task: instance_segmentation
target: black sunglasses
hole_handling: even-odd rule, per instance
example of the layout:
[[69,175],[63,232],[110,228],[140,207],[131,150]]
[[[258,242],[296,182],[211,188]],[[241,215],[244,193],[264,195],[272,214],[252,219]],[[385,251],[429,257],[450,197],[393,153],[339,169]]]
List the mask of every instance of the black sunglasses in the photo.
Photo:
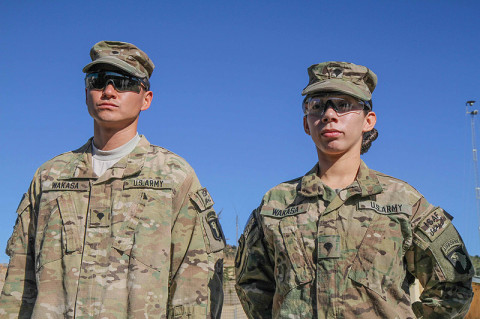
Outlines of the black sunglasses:
[[99,72],[88,73],[85,77],[85,87],[88,89],[99,90],[103,90],[110,82],[118,92],[122,92],[131,91],[139,93],[142,87],[149,91],[149,84],[148,80],[146,80],[132,76],[110,71],[103,71]]

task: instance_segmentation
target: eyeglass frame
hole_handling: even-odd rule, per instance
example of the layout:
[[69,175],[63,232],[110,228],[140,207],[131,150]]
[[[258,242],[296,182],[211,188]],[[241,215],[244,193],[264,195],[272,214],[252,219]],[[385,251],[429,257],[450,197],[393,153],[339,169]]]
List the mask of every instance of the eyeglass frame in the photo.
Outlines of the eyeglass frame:
[[302,103],[302,109],[305,116],[309,115],[306,106],[307,99],[310,99],[316,97],[326,97],[330,96],[334,97],[338,97],[342,95],[350,97],[355,100],[359,103],[363,104],[363,108],[359,110],[355,110],[339,113],[335,104],[334,104],[328,99],[324,106],[321,115],[314,114],[318,116],[323,116],[330,106],[335,112],[339,116],[343,116],[350,113],[360,111],[359,113],[363,111],[372,111],[373,105],[372,100],[364,101],[366,100],[359,99],[355,97],[345,93],[334,91],[328,91],[326,92],[315,92],[314,94],[308,95],[305,97]]
[[99,71],[88,72],[85,76],[84,80],[85,82],[85,86],[87,89],[96,90],[105,90],[106,86],[107,87],[110,82],[117,92],[132,92],[140,93],[141,91],[142,90],[137,91],[129,90],[119,90],[116,86],[112,79],[107,79],[103,88],[92,88],[88,87],[87,83],[87,79],[88,77],[93,75],[94,74],[99,74],[103,73],[105,74],[109,73],[116,76],[121,77],[129,78],[131,80],[138,82],[138,85],[144,89],[145,91],[149,91],[150,87],[150,84],[148,78],[141,78],[137,77],[127,74],[116,71],[104,70],[97,70]]

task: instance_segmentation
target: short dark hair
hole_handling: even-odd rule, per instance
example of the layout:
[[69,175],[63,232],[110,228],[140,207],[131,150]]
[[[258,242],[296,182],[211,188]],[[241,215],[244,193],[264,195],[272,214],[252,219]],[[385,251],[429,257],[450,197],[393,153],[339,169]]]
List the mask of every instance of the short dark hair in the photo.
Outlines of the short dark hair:
[[[370,149],[372,142],[376,140],[378,137],[378,131],[375,127],[371,130],[363,133],[362,143],[361,147],[361,151],[360,154],[362,154],[366,153]],[[368,101],[370,105],[370,110],[364,110],[364,114],[367,115],[372,109],[372,100]]]

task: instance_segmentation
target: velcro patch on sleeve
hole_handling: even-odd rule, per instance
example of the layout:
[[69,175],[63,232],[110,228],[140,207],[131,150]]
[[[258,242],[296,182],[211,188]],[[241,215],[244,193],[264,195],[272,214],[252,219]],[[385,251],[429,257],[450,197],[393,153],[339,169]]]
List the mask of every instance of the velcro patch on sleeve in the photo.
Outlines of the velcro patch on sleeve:
[[441,249],[445,256],[453,266],[456,272],[462,275],[467,274],[472,270],[472,264],[464,248],[463,243],[459,237],[453,237],[445,242],[442,246]]
[[208,240],[207,247],[207,252],[216,252],[222,250],[225,246],[225,240],[223,232],[217,216],[213,209],[206,212],[202,213],[202,222],[206,236]]
[[245,226],[243,235],[244,235],[245,238],[248,238],[249,234],[252,229],[257,223],[257,221],[255,217],[255,212],[256,211],[252,212]]
[[434,241],[438,236],[440,236],[447,227],[451,222],[449,218],[448,219],[443,210],[439,207],[438,207],[427,215],[418,225],[418,229],[427,236],[430,241]]
[[192,200],[196,205],[200,211],[204,211],[213,206],[214,205],[214,201],[209,193],[206,188],[203,188],[191,194],[190,197]]
[[472,264],[468,256],[463,247],[463,245],[459,245],[461,246],[452,246],[449,253],[445,255],[446,257],[450,262],[453,266],[456,272],[461,275],[469,274],[472,270]]
[[30,204],[29,198],[27,194],[25,193],[24,193],[18,207],[17,208],[17,214],[19,214],[20,215]]
[[272,208],[266,207],[263,208],[260,214],[262,215],[271,217],[276,218],[280,218],[297,215],[298,214],[307,212],[309,204],[301,204],[299,205],[293,206],[283,209]]

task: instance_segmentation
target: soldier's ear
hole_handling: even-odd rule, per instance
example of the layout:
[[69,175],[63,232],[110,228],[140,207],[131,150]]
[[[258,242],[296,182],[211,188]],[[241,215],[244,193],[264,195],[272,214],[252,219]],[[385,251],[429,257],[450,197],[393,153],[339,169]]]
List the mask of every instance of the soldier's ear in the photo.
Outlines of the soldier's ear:
[[303,122],[304,130],[307,135],[310,135],[310,131],[307,120],[307,116],[305,115],[303,118]]
[[375,112],[371,111],[365,116],[363,131],[363,132],[367,132],[372,130],[374,127],[376,123],[376,116]]
[[153,92],[151,91],[147,91],[145,92],[144,93],[143,100],[143,104],[141,108],[141,111],[147,110],[150,106],[153,98]]

